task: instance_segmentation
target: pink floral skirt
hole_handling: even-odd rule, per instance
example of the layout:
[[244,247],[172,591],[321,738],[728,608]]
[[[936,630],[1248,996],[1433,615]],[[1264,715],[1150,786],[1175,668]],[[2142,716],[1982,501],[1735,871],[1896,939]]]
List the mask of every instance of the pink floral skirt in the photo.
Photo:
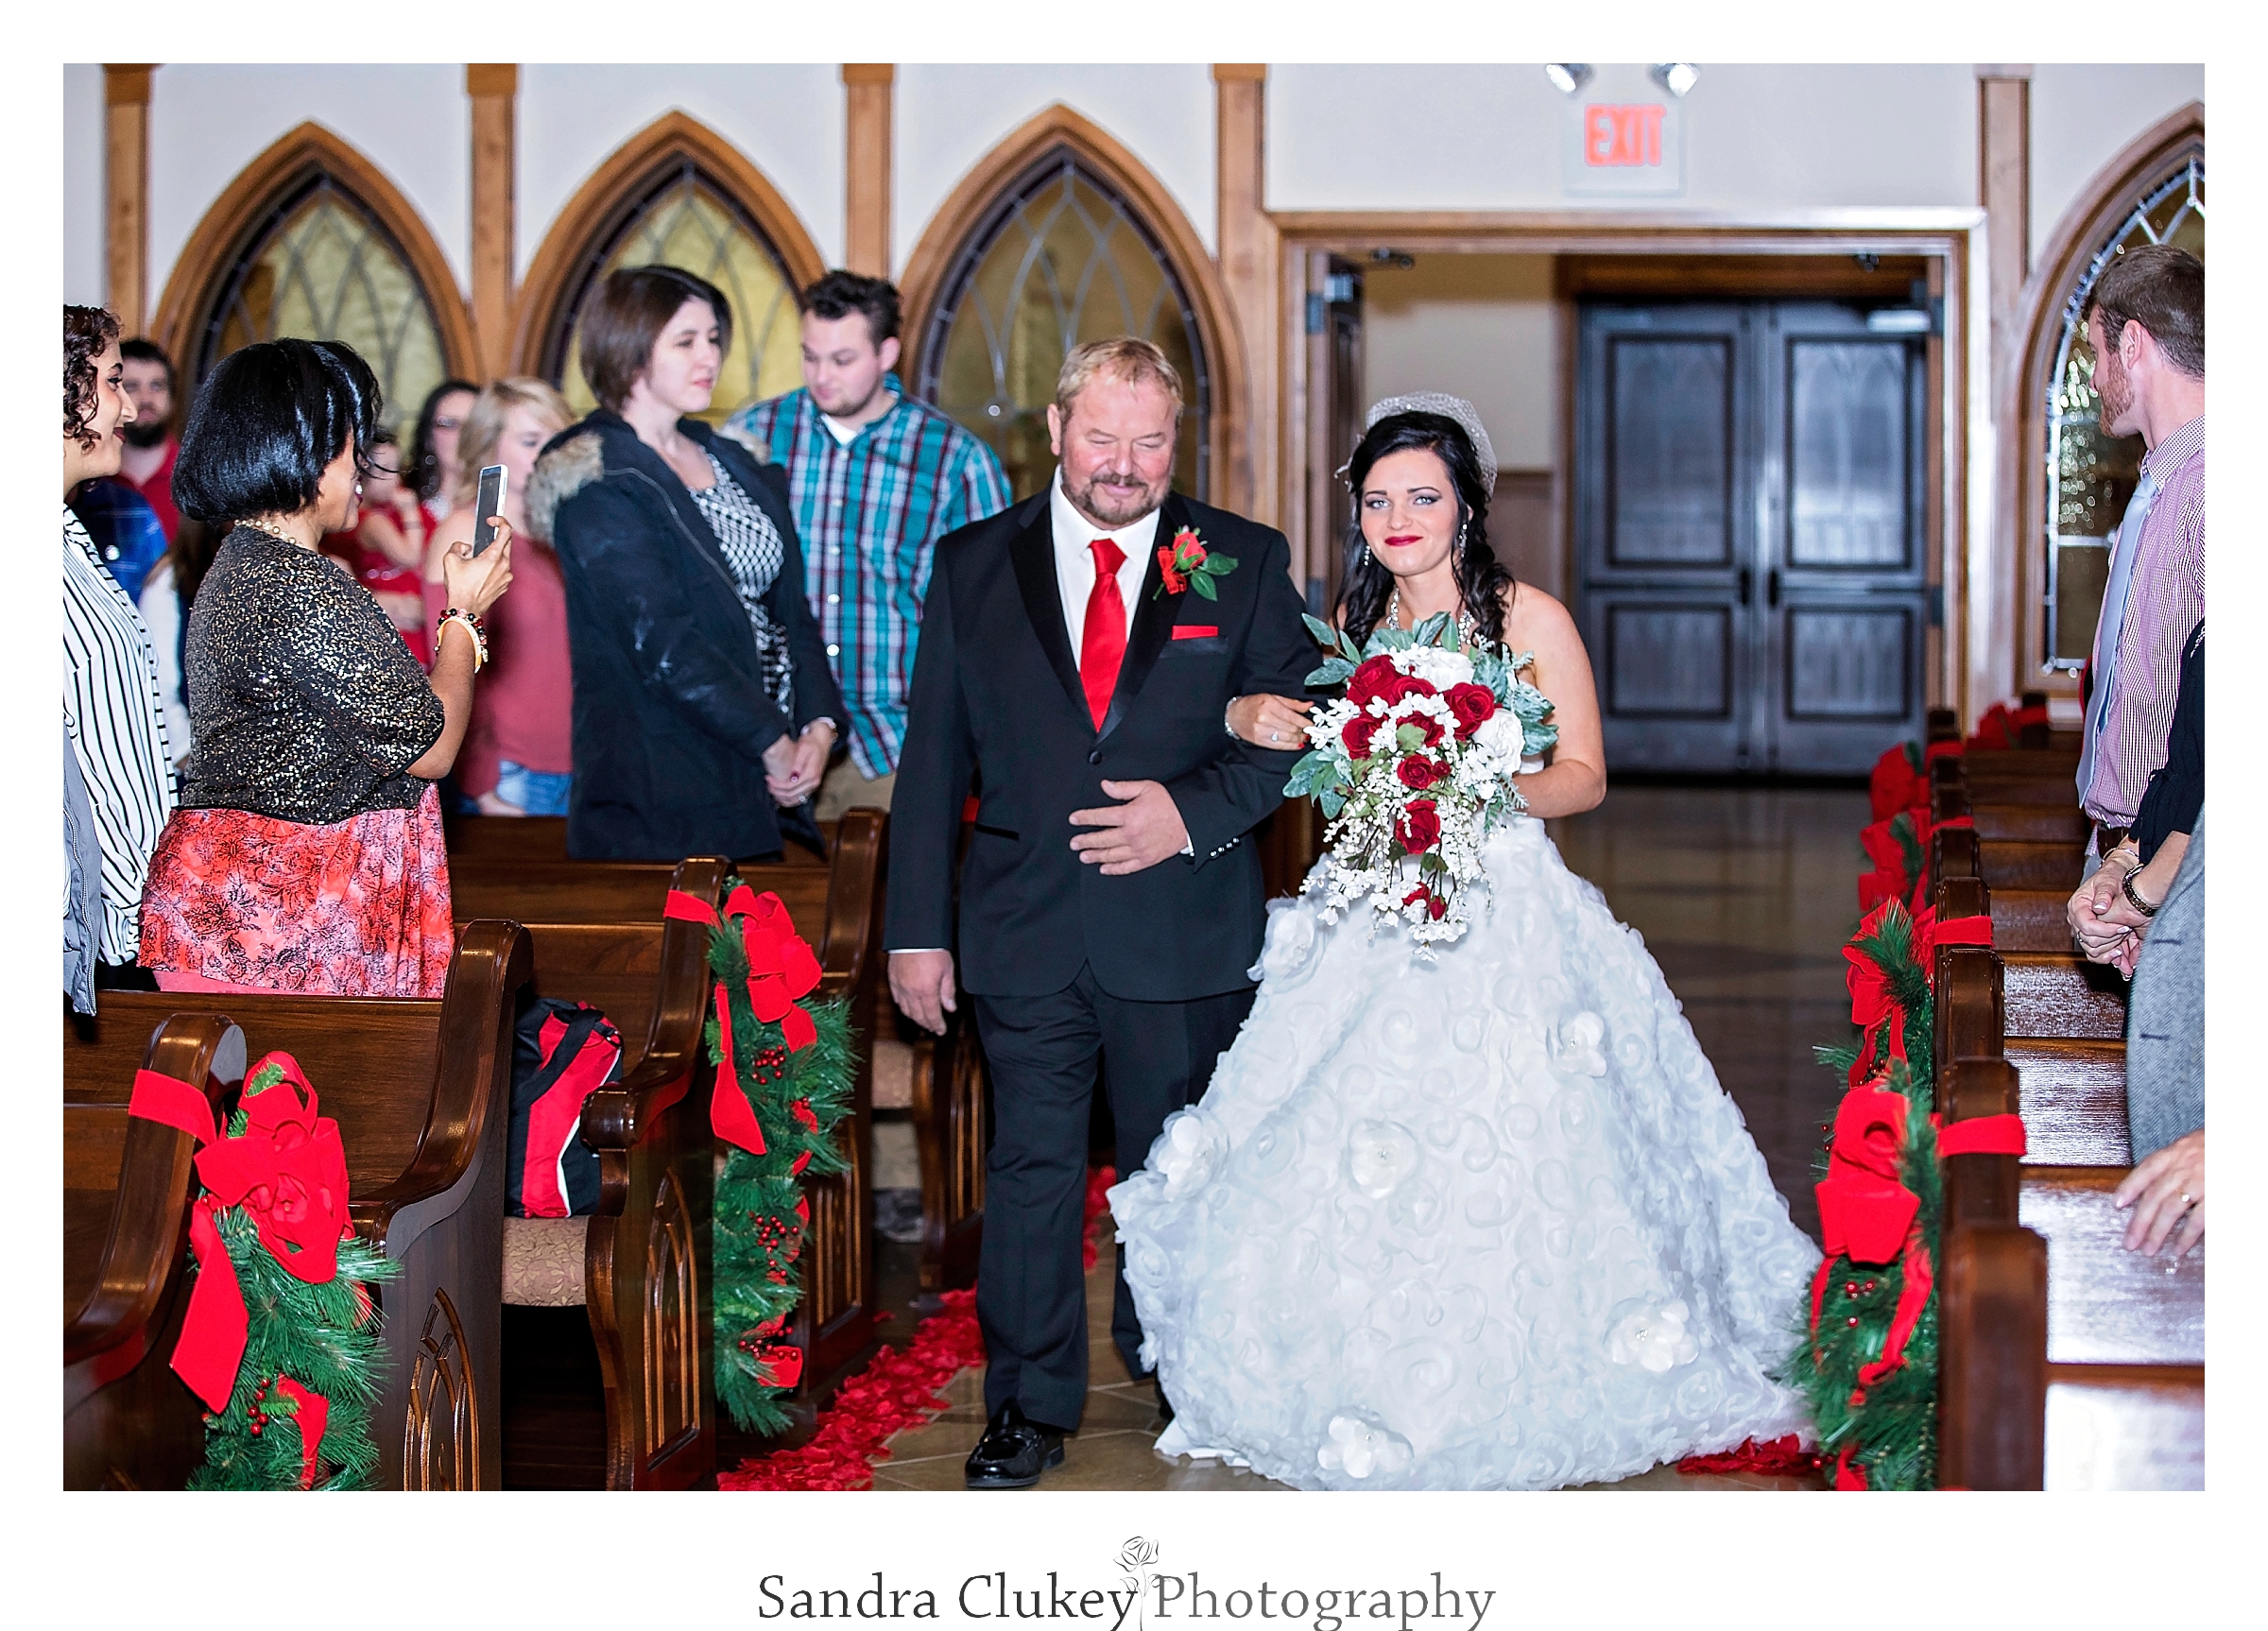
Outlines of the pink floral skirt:
[[301,994],[436,999],[443,993],[454,945],[449,878],[437,790],[429,786],[416,810],[373,810],[327,826],[301,824],[235,810],[182,808],[170,817],[153,855],[142,906],[140,963],[159,975],[160,988],[270,990]]

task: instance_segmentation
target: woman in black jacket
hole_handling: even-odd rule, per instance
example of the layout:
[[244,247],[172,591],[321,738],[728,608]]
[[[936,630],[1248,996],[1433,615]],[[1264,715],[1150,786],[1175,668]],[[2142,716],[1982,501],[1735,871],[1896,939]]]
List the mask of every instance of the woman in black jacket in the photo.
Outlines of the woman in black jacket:
[[666,861],[704,852],[744,858],[778,853],[782,831],[818,842],[809,804],[837,733],[842,705],[809,604],[784,474],[691,416],[706,409],[730,339],[731,312],[722,292],[694,274],[659,265],[611,273],[586,313],[580,335],[583,372],[603,406],[549,444],[531,481],[527,510],[532,531],[553,542],[565,576],[574,691],[568,853],[578,858]]

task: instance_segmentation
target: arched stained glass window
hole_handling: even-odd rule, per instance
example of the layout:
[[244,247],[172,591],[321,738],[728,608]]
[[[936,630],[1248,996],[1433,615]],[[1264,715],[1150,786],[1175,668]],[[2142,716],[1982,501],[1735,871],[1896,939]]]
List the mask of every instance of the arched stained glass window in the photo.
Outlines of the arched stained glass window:
[[915,390],[986,440],[1000,457],[1018,499],[1041,489],[1054,469],[1044,417],[1063,359],[1076,344],[1125,335],[1143,336],[1158,344],[1181,375],[1185,399],[1174,484],[1201,499],[1209,496],[1212,386],[1197,316],[1157,235],[1112,188],[1064,146],[1045,155],[1006,190],[962,247],[921,342]]
[[2084,318],[2091,292],[2107,265],[2127,248],[2148,243],[2172,243],[2205,257],[2205,180],[2203,153],[2192,153],[2148,189],[2086,264],[2062,308],[2062,333],[2047,385],[2045,469],[2045,669],[2074,673],[2090,655],[2107,575],[2108,542],[2139,481],[2143,448],[2140,437],[2109,438],[2099,428],[2100,401],[2092,383],[2095,358],[2088,342]]
[[754,402],[800,385],[799,324],[794,286],[782,261],[751,215],[691,158],[679,158],[631,196],[610,227],[599,233],[569,288],[543,351],[544,368],[579,416],[597,406],[581,369],[578,331],[583,309],[607,276],[618,268],[662,264],[691,271],[719,287],[732,307],[733,339],[706,419],[714,423]]
[[370,209],[329,171],[318,168],[287,192],[262,220],[223,279],[198,332],[191,372],[200,380],[220,359],[243,345],[281,337],[339,340],[351,345],[369,362],[381,383],[383,424],[397,430],[449,370],[433,307],[404,249]]

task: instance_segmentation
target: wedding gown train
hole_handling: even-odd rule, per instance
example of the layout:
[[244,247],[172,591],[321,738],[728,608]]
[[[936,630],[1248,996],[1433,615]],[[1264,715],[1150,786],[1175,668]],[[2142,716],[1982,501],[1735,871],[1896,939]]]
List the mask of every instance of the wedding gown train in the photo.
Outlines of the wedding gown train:
[[1766,1374],[1791,1345],[1817,1250],[1798,1229],[1641,936],[1616,920],[1597,888],[1570,872],[1538,819],[1515,816],[1486,841],[1488,889],[1465,937],[1424,964],[1402,934],[1354,919],[1327,926],[1313,897],[1271,903],[1255,1006],[1199,1104],[1169,1119],[1143,1169],[1109,1193],[1145,1345],[1177,1413],[1158,1450],[1226,1455],[1299,1487],[1545,1488],[1628,1476],[1677,1458],[1808,1428],[1795,1397]]

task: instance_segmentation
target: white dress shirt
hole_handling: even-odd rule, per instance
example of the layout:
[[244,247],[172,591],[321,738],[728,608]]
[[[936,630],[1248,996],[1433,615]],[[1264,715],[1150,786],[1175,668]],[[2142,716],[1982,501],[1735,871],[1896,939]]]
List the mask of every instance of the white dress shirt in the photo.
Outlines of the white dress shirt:
[[1051,483],[1051,514],[1059,592],[1074,665],[1081,656],[1087,608],[1097,576],[1091,542],[1108,537],[1125,554],[1116,575],[1123,602],[1128,639],[1161,515],[1157,509],[1122,528],[1100,530],[1075,509],[1064,492],[1059,466]]

